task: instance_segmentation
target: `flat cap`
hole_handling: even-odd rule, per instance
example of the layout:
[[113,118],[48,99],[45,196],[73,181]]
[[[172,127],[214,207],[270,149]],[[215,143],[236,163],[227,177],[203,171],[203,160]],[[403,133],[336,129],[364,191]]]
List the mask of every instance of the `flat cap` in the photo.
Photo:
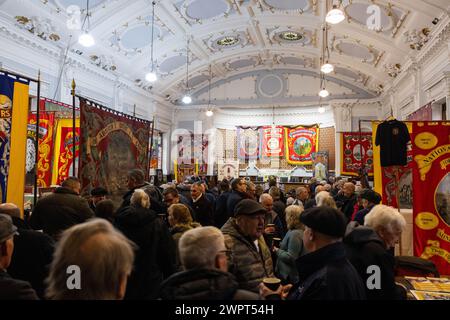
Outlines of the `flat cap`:
[[340,238],[344,236],[346,230],[347,220],[343,213],[336,209],[330,207],[320,206],[304,211],[300,216],[300,221],[306,226],[316,231],[329,236]]
[[372,203],[377,204],[379,204],[380,203],[382,199],[379,193],[369,189],[365,189],[360,193],[360,197],[363,199],[365,199]]
[[95,187],[97,188],[93,188],[90,193],[92,197],[93,196],[104,196],[108,195],[108,191],[105,189],[101,187]]
[[0,214],[0,243],[2,243],[9,238],[14,235],[17,234],[17,227],[13,224],[12,219],[9,215],[4,214]]
[[239,215],[250,215],[261,214],[265,214],[267,211],[262,205],[254,200],[248,199],[242,199],[236,206],[234,211],[234,215],[235,217]]

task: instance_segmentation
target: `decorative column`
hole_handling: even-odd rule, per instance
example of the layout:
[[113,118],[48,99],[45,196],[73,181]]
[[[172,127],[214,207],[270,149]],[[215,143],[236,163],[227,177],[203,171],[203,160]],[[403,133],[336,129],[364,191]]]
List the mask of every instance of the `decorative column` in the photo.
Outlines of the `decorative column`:
[[341,151],[340,147],[341,143],[340,138],[341,137],[340,132],[346,132],[351,131],[352,107],[348,103],[344,105],[332,105],[334,117],[335,127],[336,132],[335,139],[335,170],[336,176],[340,175],[341,163]]

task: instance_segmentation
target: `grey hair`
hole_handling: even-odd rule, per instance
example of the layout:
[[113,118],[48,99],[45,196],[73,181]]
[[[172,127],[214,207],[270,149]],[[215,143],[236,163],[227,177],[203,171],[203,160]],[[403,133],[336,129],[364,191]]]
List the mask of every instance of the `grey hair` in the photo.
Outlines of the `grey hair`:
[[286,217],[287,228],[290,230],[296,229],[300,229],[304,226],[303,225],[300,221],[300,216],[304,209],[303,205],[292,205],[290,206],[289,206],[285,209]]
[[317,193],[315,197],[316,203],[318,207],[320,206],[331,207],[335,209],[337,209],[336,203],[335,202],[332,196],[326,191],[322,191],[318,193]]
[[210,226],[206,227],[199,227],[186,231],[181,237],[179,241],[179,253],[181,262],[186,270],[197,268],[214,268],[216,257],[220,250],[225,250],[224,236],[220,230],[215,227]]
[[379,204],[373,207],[370,211],[365,217],[364,221],[364,225],[370,227],[376,231],[383,229],[390,233],[394,233],[396,229],[402,231],[406,228],[406,220],[398,211],[391,207],[384,205]]
[[264,193],[260,196],[259,201],[261,203],[266,200],[268,199],[272,199],[273,200],[272,196],[271,195],[267,193]]
[[[56,246],[47,281],[46,298],[56,300],[89,300],[116,299],[121,280],[130,274],[133,266],[134,256],[133,249],[135,245],[113,227],[110,223],[103,219],[93,219],[87,222],[76,225],[64,231],[60,240]],[[81,272],[81,290],[69,290],[67,284],[69,275],[67,270],[71,266],[77,266]]]
[[150,208],[150,199],[147,193],[142,189],[136,189],[132,195],[130,202],[131,205],[133,205],[145,208]]

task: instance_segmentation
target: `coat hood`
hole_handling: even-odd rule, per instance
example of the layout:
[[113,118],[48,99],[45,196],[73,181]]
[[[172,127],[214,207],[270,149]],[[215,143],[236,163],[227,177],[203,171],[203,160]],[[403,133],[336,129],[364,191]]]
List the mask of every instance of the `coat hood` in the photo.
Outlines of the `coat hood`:
[[163,300],[220,300],[231,299],[234,295],[238,288],[238,284],[232,274],[215,269],[192,269],[194,270],[183,271],[175,274],[168,278],[161,286],[160,295]]

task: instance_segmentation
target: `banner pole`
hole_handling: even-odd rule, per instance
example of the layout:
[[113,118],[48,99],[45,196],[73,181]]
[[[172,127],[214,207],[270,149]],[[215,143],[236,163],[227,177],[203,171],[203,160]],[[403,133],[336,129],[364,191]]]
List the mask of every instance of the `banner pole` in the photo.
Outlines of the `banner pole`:
[[37,90],[37,101],[36,124],[35,135],[36,133],[35,142],[35,168],[33,198],[33,208],[35,207],[37,202],[38,180],[38,166],[39,160],[38,162],[39,154],[39,135],[40,113],[40,93],[41,85],[40,87],[41,82],[40,80],[41,74],[39,69],[38,73]]
[[[397,166],[396,165],[394,169],[395,175],[395,190],[397,201],[398,212],[401,214],[400,208],[400,204],[399,185],[399,167]],[[402,240],[400,235],[399,242],[399,254],[401,257],[402,253]]]
[[73,78],[71,86],[72,88],[71,92],[72,96],[72,132],[73,136],[72,149],[72,154],[73,158],[72,165],[72,176],[76,176],[75,168],[76,140],[76,121],[75,100],[75,92],[76,84],[74,78]]
[[[153,116],[152,124],[151,135],[149,150],[149,169],[148,171],[150,175],[151,166],[152,156],[153,138],[154,132],[155,120],[155,116]],[[156,168],[155,170],[155,175],[156,173]],[[150,177],[149,175],[149,179],[150,181]]]

